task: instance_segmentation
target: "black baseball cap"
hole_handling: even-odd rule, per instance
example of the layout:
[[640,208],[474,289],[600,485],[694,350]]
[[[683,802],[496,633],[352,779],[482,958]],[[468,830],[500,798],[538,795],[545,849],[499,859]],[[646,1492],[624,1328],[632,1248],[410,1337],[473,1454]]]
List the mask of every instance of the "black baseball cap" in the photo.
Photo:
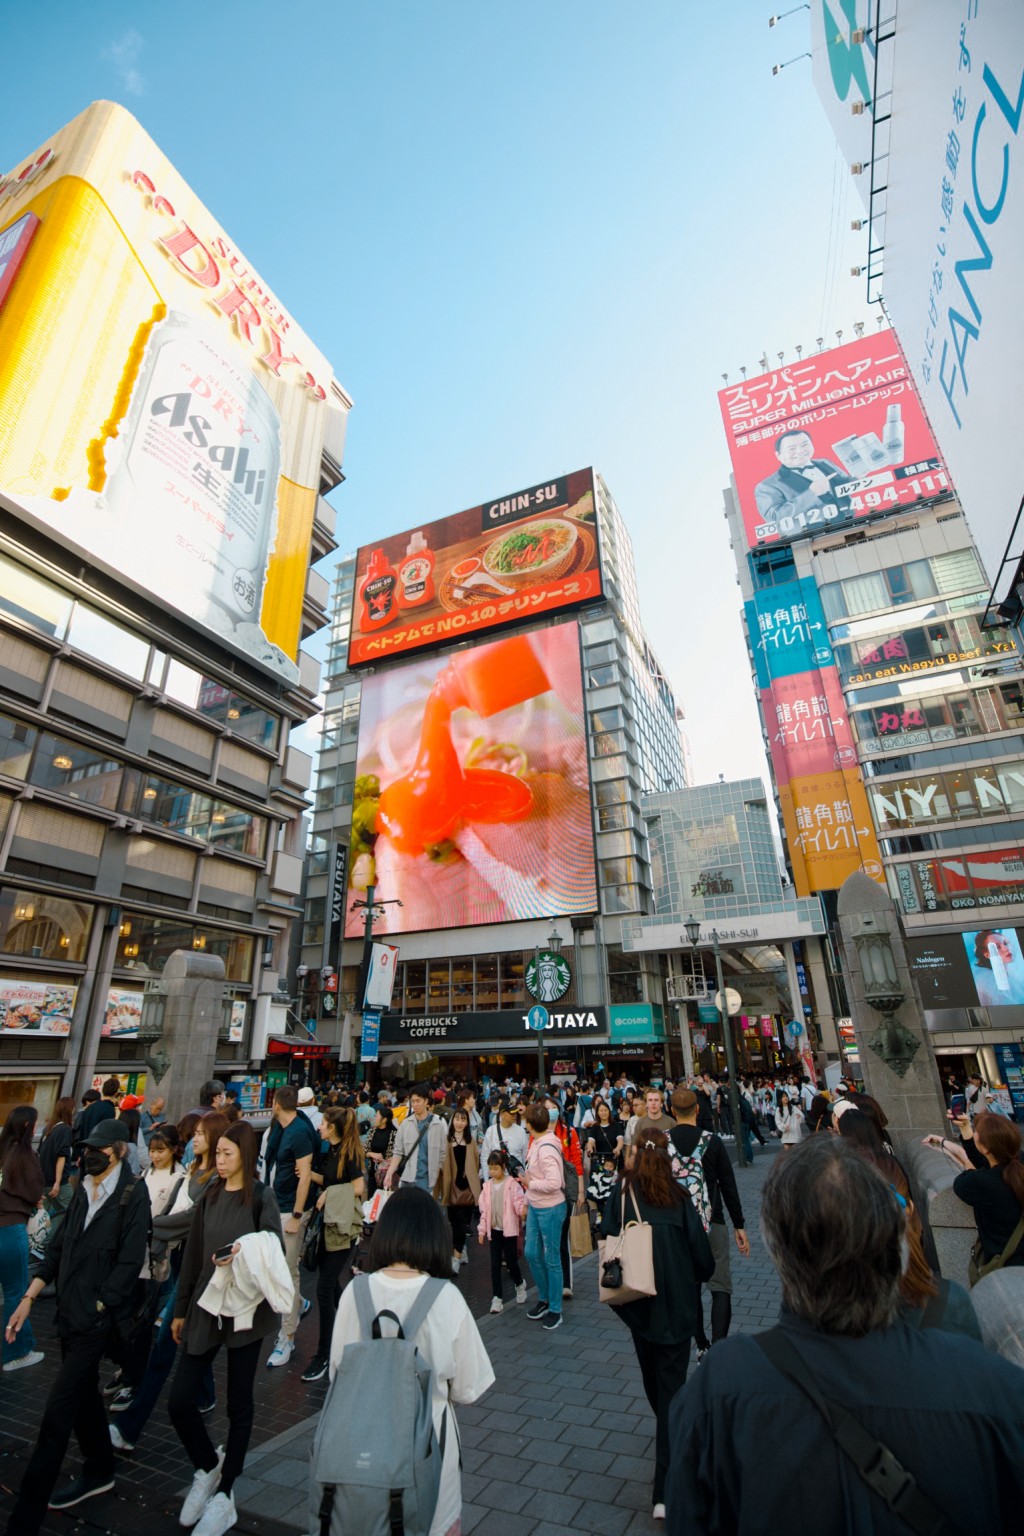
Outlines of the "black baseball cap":
[[118,1142],[128,1143],[129,1139],[129,1129],[124,1122],[116,1118],[108,1117],[102,1121],[84,1138],[83,1145],[87,1147],[98,1148],[108,1148]]

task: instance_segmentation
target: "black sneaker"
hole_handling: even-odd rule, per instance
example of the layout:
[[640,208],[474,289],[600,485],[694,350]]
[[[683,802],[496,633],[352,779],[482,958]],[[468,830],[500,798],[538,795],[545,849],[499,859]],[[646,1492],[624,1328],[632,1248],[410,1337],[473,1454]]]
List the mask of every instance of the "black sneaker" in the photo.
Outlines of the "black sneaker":
[[199,1405],[198,1410],[199,1414],[205,1416],[210,1414],[216,1409],[216,1398],[213,1401],[203,1405]]
[[135,1388],[127,1386],[122,1388],[108,1405],[108,1411],[115,1414],[125,1411],[133,1403],[135,1396]]
[[112,1490],[114,1486],[114,1475],[104,1478],[91,1478],[81,1475],[52,1495],[48,1502],[48,1509],[61,1510],[73,1507],[90,1498]]
[[300,1379],[304,1382],[311,1383],[321,1380],[327,1375],[329,1363],[326,1359],[314,1358],[302,1374]]
[[562,1316],[561,1312],[555,1313],[550,1311],[542,1325],[545,1330],[552,1331],[561,1326],[562,1320]]
[[126,1384],[123,1372],[119,1367],[101,1390],[103,1396],[114,1396],[124,1388]]
[[548,1303],[539,1301],[527,1311],[527,1318],[531,1320],[537,1320],[546,1316],[549,1311]]

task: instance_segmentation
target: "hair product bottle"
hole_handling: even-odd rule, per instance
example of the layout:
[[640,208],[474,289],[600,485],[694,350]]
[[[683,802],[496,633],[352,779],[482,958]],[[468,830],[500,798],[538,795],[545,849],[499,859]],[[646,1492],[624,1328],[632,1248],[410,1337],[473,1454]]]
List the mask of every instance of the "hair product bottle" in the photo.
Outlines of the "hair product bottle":
[[883,443],[890,465],[902,464],[905,454],[905,425],[902,420],[901,407],[898,403],[888,406],[883,438]]

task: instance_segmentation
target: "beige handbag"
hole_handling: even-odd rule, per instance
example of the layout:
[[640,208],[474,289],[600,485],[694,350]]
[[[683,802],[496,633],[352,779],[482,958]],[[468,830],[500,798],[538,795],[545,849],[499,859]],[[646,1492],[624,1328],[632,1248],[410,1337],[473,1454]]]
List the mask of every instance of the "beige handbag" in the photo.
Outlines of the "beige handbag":
[[632,1188],[630,1195],[636,1217],[627,1223],[625,1217],[626,1191],[622,1191],[621,1228],[619,1235],[599,1240],[599,1301],[619,1305],[656,1295],[653,1254],[653,1228],[642,1220]]

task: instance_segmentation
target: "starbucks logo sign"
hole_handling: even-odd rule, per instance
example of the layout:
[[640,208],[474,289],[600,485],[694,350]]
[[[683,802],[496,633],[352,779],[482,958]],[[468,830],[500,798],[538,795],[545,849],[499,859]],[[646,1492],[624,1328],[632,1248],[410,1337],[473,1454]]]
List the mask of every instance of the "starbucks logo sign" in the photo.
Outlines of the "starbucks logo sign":
[[525,971],[525,985],[530,996],[543,1003],[556,1002],[565,996],[571,984],[572,976],[568,961],[562,956],[551,951],[542,951],[528,962]]

